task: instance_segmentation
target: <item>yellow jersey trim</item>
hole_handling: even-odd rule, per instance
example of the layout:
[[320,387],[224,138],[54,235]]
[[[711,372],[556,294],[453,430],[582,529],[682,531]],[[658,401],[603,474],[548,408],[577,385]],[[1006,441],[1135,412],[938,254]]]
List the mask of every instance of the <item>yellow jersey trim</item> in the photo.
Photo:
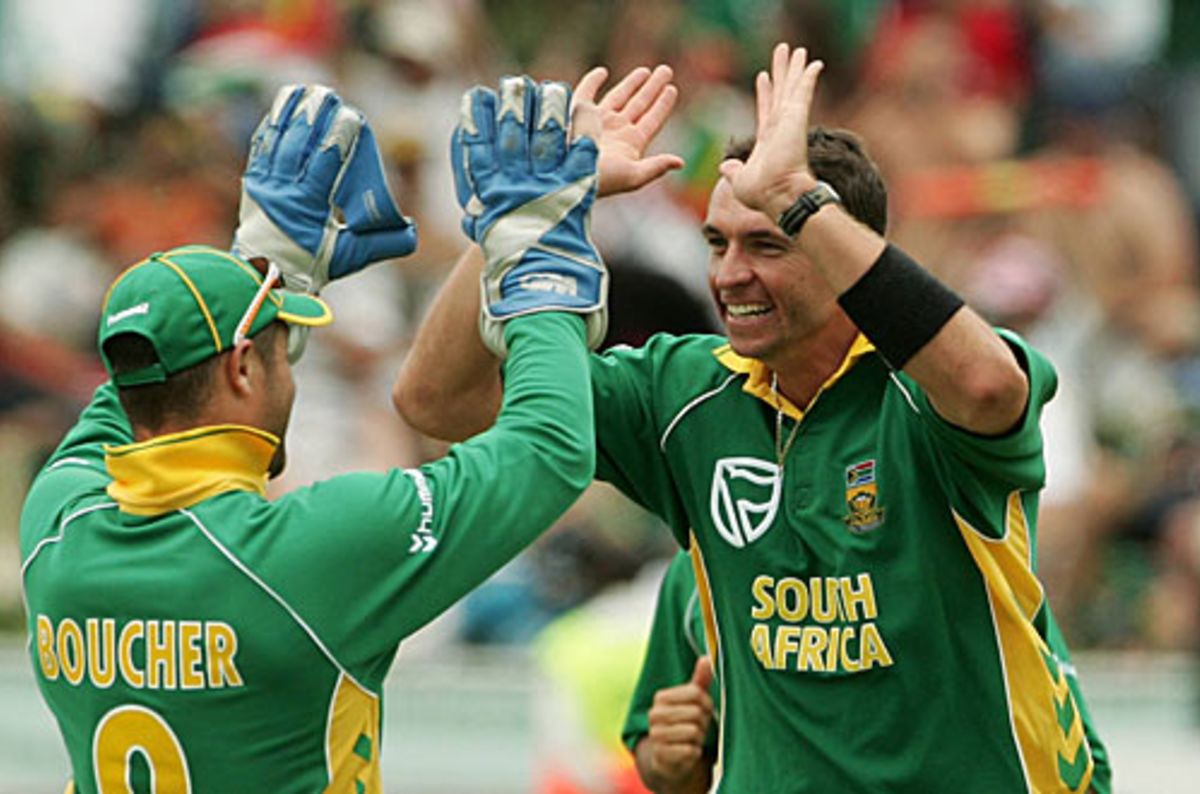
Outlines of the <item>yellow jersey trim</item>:
[[749,375],[742,390],[752,395],[797,421],[801,421],[824,391],[833,386],[862,357],[875,351],[875,347],[865,336],[858,334],[840,365],[822,385],[811,401],[802,409],[772,388],[772,371],[762,362],[756,359],[741,356],[734,352],[730,344],[723,345],[713,350],[713,354],[721,364],[731,371]]
[[326,737],[326,753],[330,783],[326,789],[326,794],[338,794],[357,791],[363,794],[380,794],[382,787],[380,760],[380,705],[378,696],[363,688],[342,672],[339,678],[332,699]]
[[996,540],[983,534],[952,508],[953,517],[977,567],[983,575],[1001,658],[1014,737],[1031,791],[1041,794],[1087,791],[1095,766],[1085,737],[1082,720],[1062,668],[1033,624],[1033,619],[1044,603],[1044,592],[1031,567],[1031,531],[1019,490],[1011,492],[1007,500],[1004,519],[1005,536]]
[[[720,673],[722,656],[719,631],[715,613],[715,607],[706,566],[694,530],[689,530],[689,554],[697,589],[710,661],[718,678],[722,703],[726,703],[725,686],[725,676]],[[725,709],[721,707],[717,754],[712,773],[711,789],[715,789],[723,774],[723,762],[726,731],[724,723]]]
[[139,443],[105,447],[105,464],[113,480],[106,490],[124,513],[151,516],[190,506],[221,493],[236,490],[249,491],[265,496],[269,465],[279,445],[279,439],[269,432],[241,425],[216,425],[160,436]]

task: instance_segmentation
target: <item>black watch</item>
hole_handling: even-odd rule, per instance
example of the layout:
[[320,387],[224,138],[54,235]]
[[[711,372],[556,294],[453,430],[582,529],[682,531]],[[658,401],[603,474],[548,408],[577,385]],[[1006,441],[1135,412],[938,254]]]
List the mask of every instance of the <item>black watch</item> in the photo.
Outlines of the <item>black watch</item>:
[[830,203],[841,203],[841,198],[831,185],[822,181],[818,181],[815,186],[805,192],[786,210],[779,217],[777,223],[784,233],[793,238],[799,233],[808,219],[823,206]]

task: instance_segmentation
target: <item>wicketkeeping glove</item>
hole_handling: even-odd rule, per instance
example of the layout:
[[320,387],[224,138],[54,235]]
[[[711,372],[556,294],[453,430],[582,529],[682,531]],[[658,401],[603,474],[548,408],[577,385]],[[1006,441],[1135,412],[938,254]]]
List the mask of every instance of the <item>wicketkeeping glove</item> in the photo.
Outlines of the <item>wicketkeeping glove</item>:
[[589,234],[589,212],[597,190],[597,145],[591,138],[569,139],[570,89],[563,83],[536,83],[525,77],[503,77],[498,93],[479,86],[463,95],[460,122],[452,138],[451,155],[458,201],[464,209],[463,229],[481,246],[486,262],[481,281],[482,295],[481,334],[486,345],[501,358],[505,355],[504,322],[513,317],[544,311],[566,311],[586,316],[588,346],[596,347],[606,334],[608,274]]
[[233,250],[244,258],[265,257],[278,266],[289,289],[316,293],[328,282],[355,272],[376,261],[410,254],[417,246],[416,225],[401,212],[389,190],[377,142],[362,113],[347,105],[327,86],[290,86],[278,90],[271,109],[255,131],[244,176],[238,225]]

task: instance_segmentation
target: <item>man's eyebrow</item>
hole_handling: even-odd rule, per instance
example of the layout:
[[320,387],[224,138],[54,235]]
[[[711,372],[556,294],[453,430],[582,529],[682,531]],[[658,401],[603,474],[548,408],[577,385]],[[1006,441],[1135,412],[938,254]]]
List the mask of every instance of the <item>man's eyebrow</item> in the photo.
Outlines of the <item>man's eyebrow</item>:
[[751,231],[744,235],[747,240],[754,241],[764,241],[778,243],[790,241],[788,237],[780,231],[764,230]]
[[[743,239],[753,242],[761,242],[786,243],[790,239],[780,231],[774,231],[767,229],[761,229],[748,232],[742,235]],[[702,235],[706,238],[715,238],[726,239],[726,234],[711,224],[704,224],[701,228]]]

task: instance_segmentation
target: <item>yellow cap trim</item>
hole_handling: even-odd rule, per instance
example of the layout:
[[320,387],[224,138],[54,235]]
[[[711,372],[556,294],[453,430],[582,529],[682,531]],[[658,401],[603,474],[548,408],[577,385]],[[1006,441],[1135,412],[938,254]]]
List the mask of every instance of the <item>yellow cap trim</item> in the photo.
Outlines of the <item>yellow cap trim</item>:
[[216,354],[222,352],[223,346],[214,320],[204,299],[192,281],[181,268],[166,256],[157,256],[155,260],[170,268],[184,283],[193,295],[207,323],[214,341]]
[[103,298],[101,312],[102,316],[106,312],[112,293],[119,283],[134,270],[150,262],[150,258],[146,258],[129,266],[118,275],[109,286]]

